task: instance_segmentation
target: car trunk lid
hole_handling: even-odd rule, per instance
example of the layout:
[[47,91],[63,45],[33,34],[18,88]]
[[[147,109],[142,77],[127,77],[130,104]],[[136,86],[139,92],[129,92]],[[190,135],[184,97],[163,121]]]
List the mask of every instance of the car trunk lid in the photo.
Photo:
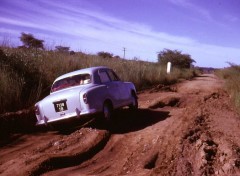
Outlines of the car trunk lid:
[[48,121],[52,121],[56,120],[60,118],[65,118],[68,116],[77,116],[77,113],[81,111],[80,97],[80,93],[83,89],[84,91],[85,86],[81,87],[68,89],[59,91],[51,94],[47,97],[41,101],[40,106],[42,113],[42,114],[47,120]]

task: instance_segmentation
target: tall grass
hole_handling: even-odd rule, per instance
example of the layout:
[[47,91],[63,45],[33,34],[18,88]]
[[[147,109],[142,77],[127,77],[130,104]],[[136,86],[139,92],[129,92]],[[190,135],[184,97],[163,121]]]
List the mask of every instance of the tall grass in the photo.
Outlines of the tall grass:
[[71,71],[94,66],[107,66],[116,71],[116,72],[122,80],[133,82],[138,90],[141,90],[154,85],[161,84],[171,84],[182,78],[187,79],[194,76],[194,70],[184,70],[174,69],[171,75],[166,75],[166,68],[161,67],[159,64],[133,60],[128,60],[116,58],[102,58],[95,55],[91,55],[78,52],[74,55],[70,55],[67,53],[63,53],[51,51],[31,50],[30,49],[26,50],[7,47],[2,47],[0,50],[0,69],[1,73],[0,78],[1,82],[0,89],[0,114],[9,111],[15,111],[21,108],[26,108],[33,105],[35,102],[49,94],[50,88],[52,83],[58,76]]
[[216,75],[225,80],[225,85],[226,89],[229,93],[231,97],[232,100],[237,108],[237,109],[240,113],[240,66],[234,65],[231,64],[229,68],[227,68],[220,70],[216,71]]
[[7,107],[11,107],[14,109],[21,107],[21,94],[23,86],[24,83],[22,79],[17,76],[13,71],[3,66],[1,66],[0,69],[0,84],[1,82],[0,89],[0,106],[2,109],[2,111],[5,111],[11,109]]

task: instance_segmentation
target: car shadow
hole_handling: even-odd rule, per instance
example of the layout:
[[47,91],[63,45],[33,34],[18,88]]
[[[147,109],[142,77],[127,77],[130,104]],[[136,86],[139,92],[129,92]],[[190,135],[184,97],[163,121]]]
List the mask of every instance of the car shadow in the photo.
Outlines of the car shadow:
[[83,127],[95,128],[97,129],[108,130],[112,134],[122,134],[126,133],[140,130],[159,122],[164,120],[169,117],[169,111],[159,111],[147,109],[139,109],[136,111],[131,111],[128,109],[119,109],[114,112],[113,118],[109,121],[99,120],[101,119],[99,115],[89,118],[82,120],[69,121],[57,125],[52,128],[51,126],[47,127],[44,126],[40,127],[34,127],[33,125],[27,128],[27,125],[22,128],[10,128],[15,129],[10,132],[5,130],[6,133],[0,137],[0,147],[8,145],[14,145],[22,142],[22,136],[26,134],[33,134],[44,133],[50,131],[56,132],[56,134],[64,135],[68,135],[79,129]]
[[131,111],[128,109],[121,109],[115,111],[112,119],[108,122],[100,120],[96,120],[88,126],[93,128],[100,129],[105,129],[109,131],[113,134],[122,134],[136,131],[141,130],[147,127],[155,124],[159,122],[164,120],[170,116],[168,111],[159,111],[147,109],[139,109],[136,111]]

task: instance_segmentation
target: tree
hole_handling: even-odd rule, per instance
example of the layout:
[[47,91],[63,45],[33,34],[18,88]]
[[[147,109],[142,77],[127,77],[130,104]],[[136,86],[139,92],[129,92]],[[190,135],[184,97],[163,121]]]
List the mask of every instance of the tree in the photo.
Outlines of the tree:
[[71,47],[62,46],[60,45],[55,47],[57,51],[62,52],[69,52],[70,48]]
[[113,54],[111,53],[106,52],[102,51],[100,52],[98,52],[97,55],[104,58],[112,58],[113,56]]
[[43,40],[36,39],[32,34],[28,33],[30,34],[27,34],[22,32],[21,35],[20,39],[23,43],[23,47],[30,48],[40,49],[44,49],[43,43],[45,41]]
[[72,49],[69,53],[71,55],[75,55],[75,53]]
[[171,62],[173,66],[180,68],[190,68],[192,63],[195,62],[191,57],[189,54],[182,54],[182,52],[177,50],[164,49],[164,50],[158,53],[158,61],[161,65],[165,65],[169,62]]

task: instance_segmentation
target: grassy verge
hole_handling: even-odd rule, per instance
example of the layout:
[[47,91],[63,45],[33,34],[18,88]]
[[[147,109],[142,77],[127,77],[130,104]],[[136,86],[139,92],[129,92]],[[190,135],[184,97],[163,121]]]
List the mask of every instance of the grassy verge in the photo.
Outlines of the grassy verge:
[[159,64],[140,61],[119,59],[120,58],[102,58],[98,56],[86,54],[79,52],[73,55],[68,55],[70,54],[51,51],[32,50],[28,49],[27,50],[5,47],[0,47],[0,79],[1,83],[0,88],[0,114],[11,111],[15,111],[29,107],[35,104],[39,100],[49,94],[50,87],[55,78],[65,73],[83,68],[94,66],[107,66],[115,70],[121,79],[125,81],[129,81],[133,82],[138,90],[142,90],[149,87],[159,84],[172,84],[176,82],[181,78],[188,79],[195,76],[195,71],[190,69],[184,70],[176,69],[169,75],[166,74],[166,68],[161,67]]
[[223,70],[218,70],[216,73],[216,75],[225,80],[225,85],[226,89],[229,93],[239,113],[240,111],[240,66],[235,65],[231,65],[229,68],[221,69]]

